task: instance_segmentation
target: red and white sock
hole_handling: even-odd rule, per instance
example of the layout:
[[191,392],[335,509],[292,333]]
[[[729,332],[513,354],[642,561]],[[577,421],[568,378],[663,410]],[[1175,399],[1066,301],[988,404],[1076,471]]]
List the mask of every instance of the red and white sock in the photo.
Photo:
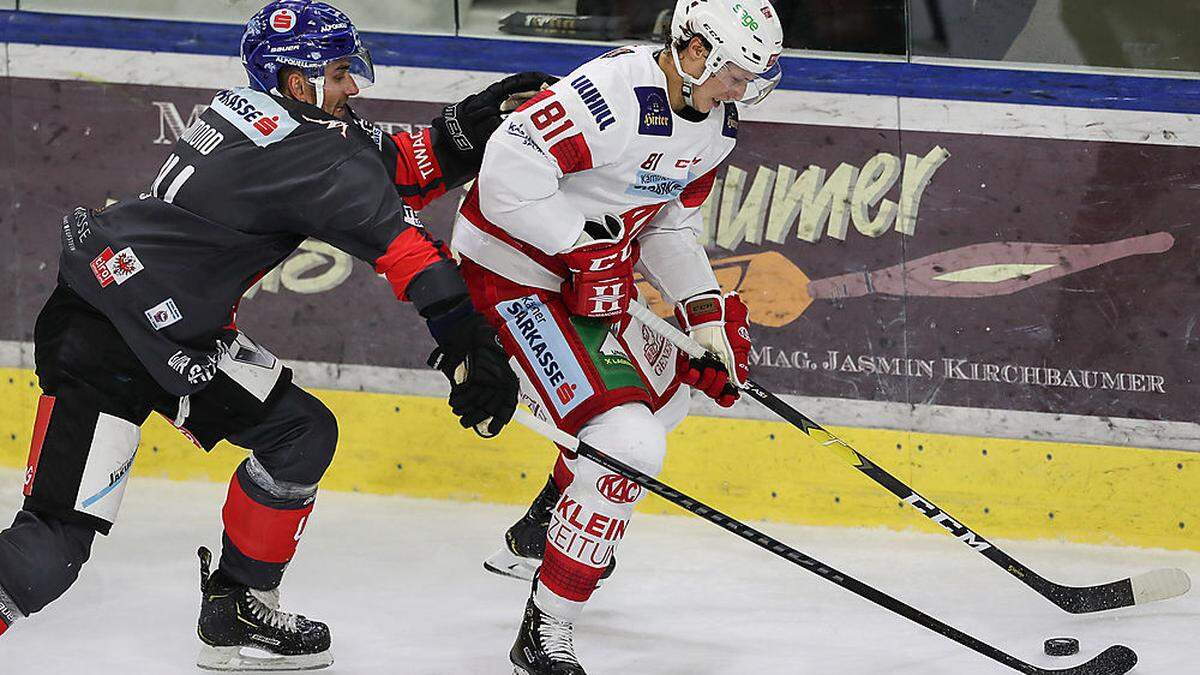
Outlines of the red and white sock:
[[[565,621],[577,620],[624,536],[634,508],[645,492],[637,484],[590,461],[564,461],[561,457],[555,471],[555,483],[561,486],[566,467],[573,474],[551,514],[546,546],[534,600],[542,611]],[[665,452],[665,429],[643,404],[633,403],[614,408],[589,421],[578,434],[581,440],[648,474],[658,475]]]

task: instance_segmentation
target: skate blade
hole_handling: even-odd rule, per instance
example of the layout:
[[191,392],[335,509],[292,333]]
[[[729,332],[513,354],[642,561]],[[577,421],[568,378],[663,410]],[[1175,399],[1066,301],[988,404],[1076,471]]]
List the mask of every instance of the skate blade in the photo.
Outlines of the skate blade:
[[251,647],[217,647],[203,644],[196,665],[202,669],[216,671],[293,671],[316,670],[329,667],[333,662],[332,654],[328,650],[314,654],[302,655],[277,655]]
[[541,563],[540,559],[520,557],[512,552],[505,546],[485,560],[483,564],[486,570],[495,574],[531,582]]

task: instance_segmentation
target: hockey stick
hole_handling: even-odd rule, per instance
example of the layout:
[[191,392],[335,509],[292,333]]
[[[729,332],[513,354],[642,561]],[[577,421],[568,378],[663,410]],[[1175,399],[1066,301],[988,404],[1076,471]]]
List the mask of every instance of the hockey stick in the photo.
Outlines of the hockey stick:
[[[1013,558],[883,469],[842,440],[753,381],[749,379],[743,387],[744,391],[782,418],[819,443],[837,454],[893,494],[945,529],[952,535],[1067,612],[1081,614],[1155,602],[1185,594],[1190,588],[1190,578],[1180,569],[1158,569],[1110,583],[1084,587],[1066,586],[1048,580]],[[704,356],[705,350],[693,339],[639,303],[631,303],[629,313],[683,351],[697,358]]]
[[1032,675],[1119,675],[1127,672],[1135,666],[1138,659],[1134,650],[1122,645],[1111,646],[1086,663],[1067,669],[1045,669],[1032,665],[975,638],[867,584],[845,574],[641,472],[539,419],[519,408],[513,416],[518,422],[558,444],[599,465],[634,482],[670,502],[716,525],[857,595],[1015,670]]

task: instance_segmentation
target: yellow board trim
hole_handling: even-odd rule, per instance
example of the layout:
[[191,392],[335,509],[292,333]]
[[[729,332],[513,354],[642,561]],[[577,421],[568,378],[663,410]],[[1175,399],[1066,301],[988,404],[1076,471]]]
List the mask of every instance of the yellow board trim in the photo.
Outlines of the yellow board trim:
[[[1200,550],[1200,454],[1180,451],[914,433],[888,430],[830,427],[832,431],[901,480],[988,538],[1057,539],[1090,543]],[[555,455],[548,442],[517,426],[488,442],[458,427],[442,399],[320,389],[314,393],[337,414],[340,430],[339,451],[322,485],[325,489],[512,504],[528,503],[543,485]],[[819,525],[943,531],[841,459],[784,422],[692,417],[672,434],[663,480],[738,518]],[[155,416],[145,426],[134,475],[225,482],[245,452],[224,443],[207,456],[163,420]],[[0,466],[19,467],[25,464],[39,390],[31,371],[0,368]],[[650,496],[640,507],[645,512],[680,514],[675,506]]]

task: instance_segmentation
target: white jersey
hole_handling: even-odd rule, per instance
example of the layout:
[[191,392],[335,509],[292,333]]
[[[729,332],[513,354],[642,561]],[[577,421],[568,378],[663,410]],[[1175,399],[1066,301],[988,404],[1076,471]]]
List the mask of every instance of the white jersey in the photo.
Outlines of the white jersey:
[[716,168],[734,148],[739,123],[735,105],[725,104],[697,121],[673,112],[667,94],[667,79],[655,60],[656,46],[622,47],[585,64],[514,112],[489,140],[478,179],[459,212],[451,246],[469,260],[522,285],[558,291],[566,270],[553,256],[577,244],[586,220],[602,220],[605,214],[622,217],[628,240],[637,240],[641,249],[640,269],[655,287],[675,302],[718,286],[703,248],[697,239],[701,226],[699,208],[711,191]]

